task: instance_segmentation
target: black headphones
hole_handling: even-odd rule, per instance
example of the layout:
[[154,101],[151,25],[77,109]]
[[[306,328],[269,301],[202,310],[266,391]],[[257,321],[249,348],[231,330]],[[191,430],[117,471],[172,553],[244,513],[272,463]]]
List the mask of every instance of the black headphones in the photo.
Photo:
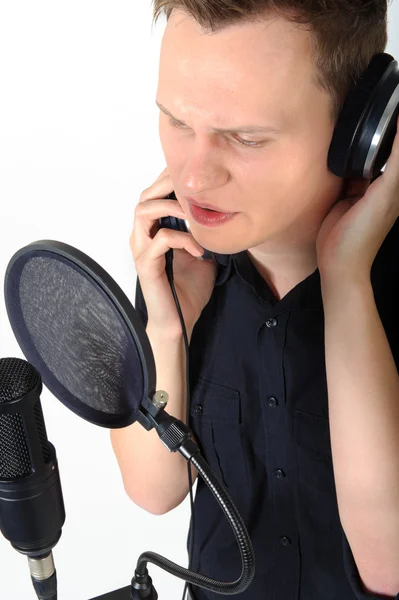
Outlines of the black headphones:
[[[397,121],[399,113],[399,71],[398,62],[390,55],[385,52],[374,55],[367,69],[360,78],[355,86],[351,89],[345,102],[335,127],[328,154],[328,168],[334,174],[345,179],[359,179],[374,180],[382,174],[381,170],[386,164],[391,152],[397,128]],[[159,220],[160,226],[187,232],[189,228],[188,222],[174,217],[166,217]],[[166,197],[176,199],[174,191]]]
[[372,180],[379,176],[390,155],[396,133],[399,110],[399,73],[398,62],[390,55],[386,53],[379,53],[373,57],[367,69],[349,93],[341,112],[334,131],[328,155],[328,167],[335,175],[348,179],[361,179]]

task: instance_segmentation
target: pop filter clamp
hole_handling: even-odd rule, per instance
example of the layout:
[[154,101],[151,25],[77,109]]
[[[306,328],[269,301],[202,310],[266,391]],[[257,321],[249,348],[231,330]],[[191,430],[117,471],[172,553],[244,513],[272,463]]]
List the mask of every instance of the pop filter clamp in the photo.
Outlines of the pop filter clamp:
[[[127,297],[110,275],[96,262],[78,249],[64,243],[51,240],[42,240],[29,244],[15,253],[7,266],[4,285],[6,309],[15,336],[26,358],[40,373],[44,384],[60,401],[77,415],[94,424],[109,428],[125,427],[137,421],[148,431],[155,428],[162,443],[172,452],[178,451],[187,461],[193,464],[221,507],[236,537],[242,560],[242,570],[239,578],[231,582],[221,582],[186,569],[150,550],[140,555],[130,587],[130,599],[156,600],[158,596],[147,570],[147,563],[151,562],[175,576],[192,584],[223,595],[241,594],[252,582],[255,572],[255,559],[252,544],[244,523],[234,503],[202,455],[198,446],[191,438],[191,431],[184,423],[166,412],[168,393],[163,390],[156,390],[156,374],[154,358],[149,340],[141,320]],[[133,366],[137,371],[133,378]]]

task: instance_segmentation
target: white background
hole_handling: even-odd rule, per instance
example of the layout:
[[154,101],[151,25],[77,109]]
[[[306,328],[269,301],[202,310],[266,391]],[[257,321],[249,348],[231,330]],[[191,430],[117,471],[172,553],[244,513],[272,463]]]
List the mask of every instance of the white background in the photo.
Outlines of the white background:
[[[133,304],[136,274],[129,246],[135,206],[142,191],[151,185],[166,166],[158,136],[158,110],[155,104],[160,45],[165,23],[163,18],[152,28],[150,2],[87,0],[71,0],[67,2],[2,0],[0,6],[0,273],[2,289],[7,264],[16,251],[34,241],[44,239],[58,240],[76,247],[93,258],[113,277]],[[187,567],[186,539],[190,513],[189,497],[178,507],[166,515],[154,516],[134,505],[126,495],[107,430],[87,423],[65,408],[45,387],[41,397],[49,441],[54,444],[57,452],[67,516],[61,539],[53,551],[59,582],[59,600],[87,600],[109,591],[129,585],[139,555],[146,550],[155,551]],[[1,597],[10,600],[35,599],[26,560],[0,535]],[[148,569],[161,600],[180,600],[184,583],[149,562]],[[12,356],[23,358],[8,321],[2,291],[0,297],[0,357]],[[399,59],[399,1],[389,6],[389,42],[386,51]]]

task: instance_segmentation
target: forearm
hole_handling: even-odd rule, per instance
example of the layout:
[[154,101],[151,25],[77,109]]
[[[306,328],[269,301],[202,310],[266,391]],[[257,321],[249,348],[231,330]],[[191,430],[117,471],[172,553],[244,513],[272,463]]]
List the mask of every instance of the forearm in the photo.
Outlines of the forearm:
[[[146,330],[153,352],[156,368],[156,390],[163,389],[169,394],[168,403],[165,409],[168,413],[186,423],[186,356],[183,336],[182,334],[176,338],[172,338],[166,334],[152,329],[150,324],[148,324]],[[187,331],[189,344],[191,340],[191,331]]]
[[388,569],[389,576],[399,565],[399,376],[383,326],[376,307],[370,277],[338,281],[321,276],[321,281],[325,320],[325,348],[330,430],[335,481],[340,518],[360,572],[367,553],[360,548],[361,544],[374,546],[376,565]]
[[[137,422],[129,427],[119,430],[114,430],[111,436],[113,446],[120,468],[126,490],[132,500],[150,512],[163,513],[181,502],[188,491],[187,462],[178,452],[170,452],[162,443],[155,429],[147,431]],[[146,331],[149,338],[156,366],[156,389],[167,391],[169,398],[165,409],[167,413],[186,423],[186,360],[183,336],[177,339],[172,338],[165,333],[152,330],[148,325]],[[191,466],[193,482],[198,474],[195,467]]]

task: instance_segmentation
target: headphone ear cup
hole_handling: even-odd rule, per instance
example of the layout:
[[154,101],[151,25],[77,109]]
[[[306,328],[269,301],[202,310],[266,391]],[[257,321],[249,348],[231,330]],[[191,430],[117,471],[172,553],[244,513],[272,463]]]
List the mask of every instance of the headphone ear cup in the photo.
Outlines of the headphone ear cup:
[[374,55],[368,67],[355,86],[349,93],[335,127],[328,155],[328,168],[337,176],[350,179],[372,179],[379,175],[382,168],[388,160],[396,133],[396,123],[399,112],[399,73],[398,64],[391,55],[384,53]]

